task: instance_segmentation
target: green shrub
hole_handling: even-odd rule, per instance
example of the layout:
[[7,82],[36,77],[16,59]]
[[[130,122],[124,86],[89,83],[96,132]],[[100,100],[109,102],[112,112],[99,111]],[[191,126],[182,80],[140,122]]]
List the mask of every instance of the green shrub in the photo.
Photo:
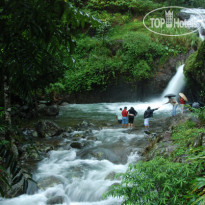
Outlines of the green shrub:
[[92,10],[106,10],[110,12],[127,12],[131,11],[134,14],[141,15],[146,13],[160,6],[160,5],[149,0],[126,0],[128,1],[122,0],[91,0],[87,2],[87,7],[91,9]]
[[[194,142],[195,140],[199,141],[200,140],[199,138],[200,134],[205,133],[205,129],[196,127],[196,125],[193,121],[189,121],[189,120],[184,123],[181,123],[176,126],[173,130],[172,137],[171,137],[174,143],[178,145],[177,147],[171,155],[171,157],[173,160],[177,158],[177,157],[184,156],[187,160],[191,157],[193,157],[199,154],[203,151],[203,148],[200,144],[196,146],[195,147]],[[193,163],[195,163],[199,170],[199,173],[203,168],[203,167],[202,163],[197,161],[193,161]]]
[[124,72],[128,73],[128,74],[127,78],[131,81],[138,80],[138,81],[152,77],[152,76],[156,70],[157,65],[154,66],[154,60],[168,54],[166,53],[168,53],[164,46],[156,43],[151,41],[153,40],[149,37],[149,36],[142,33],[131,32],[122,38],[123,42],[122,49],[118,52],[118,57],[122,59],[123,63],[123,67],[121,68],[122,72]]
[[201,124],[204,124],[205,122],[205,107],[201,107],[199,108],[191,108],[192,110],[192,112],[194,115],[195,116],[199,119]]
[[[205,70],[205,57],[204,59],[205,53],[205,42],[202,42],[197,51],[191,55],[189,57],[186,61],[185,65],[184,70],[185,75],[189,82],[192,87],[193,84],[196,88],[197,85],[197,90],[200,91],[205,92],[205,84],[204,80]],[[205,100],[205,96],[201,99]]]
[[120,185],[113,185],[110,190],[105,196],[123,197],[123,204],[134,204],[138,205],[147,204],[165,204],[169,205],[178,204],[187,204],[185,196],[189,189],[191,183],[191,179],[195,176],[194,168],[188,164],[174,163],[162,158],[154,158],[156,159],[146,162],[140,162],[134,165],[130,164],[128,170],[122,176],[122,181]]

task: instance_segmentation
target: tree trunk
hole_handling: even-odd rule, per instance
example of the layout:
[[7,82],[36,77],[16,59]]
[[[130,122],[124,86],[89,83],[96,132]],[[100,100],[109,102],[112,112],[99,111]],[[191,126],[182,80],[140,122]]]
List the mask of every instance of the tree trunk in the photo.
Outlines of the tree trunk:
[[5,138],[6,140],[10,140],[10,135],[11,119],[11,110],[10,99],[10,95],[9,80],[7,76],[4,76],[3,82],[4,96],[4,103],[5,115],[6,129]]

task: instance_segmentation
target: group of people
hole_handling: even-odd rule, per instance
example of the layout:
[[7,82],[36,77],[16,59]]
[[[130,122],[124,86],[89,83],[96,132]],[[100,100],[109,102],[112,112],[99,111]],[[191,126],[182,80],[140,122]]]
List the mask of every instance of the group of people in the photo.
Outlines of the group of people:
[[127,128],[128,125],[128,128],[132,128],[133,127],[134,117],[138,114],[136,110],[132,107],[127,111],[127,106],[126,108],[125,106],[123,111],[121,107],[120,109],[116,116],[118,121],[118,123],[122,124],[122,128]]
[[[128,125],[128,128],[133,128],[134,117],[139,113],[132,107],[128,110],[127,111],[127,107],[124,107],[124,109],[120,108],[117,114],[116,115],[116,119],[117,119],[119,124],[122,124],[122,128],[127,128]],[[153,112],[159,109],[160,107],[153,109],[149,106],[145,112],[144,113],[144,123],[145,129],[149,129],[149,121],[152,116],[153,118]],[[172,111],[172,116],[176,116],[176,112],[179,102],[178,104],[177,100],[170,96],[168,96],[169,101],[165,103],[162,105],[169,104],[169,103],[173,106]],[[187,100],[185,97],[185,99],[179,95],[179,99],[181,110],[181,114],[185,113],[184,112],[184,106]]]
[[[122,124],[122,128],[127,128],[128,125],[128,128],[133,128],[134,118],[138,113],[132,106],[127,112],[127,106],[126,108],[125,106],[123,111],[121,107],[116,115],[116,119],[117,119],[119,124]],[[149,120],[152,116],[153,118],[153,113],[154,111],[159,109],[160,108],[151,109],[150,105],[144,113],[144,122],[145,128],[149,128]]]

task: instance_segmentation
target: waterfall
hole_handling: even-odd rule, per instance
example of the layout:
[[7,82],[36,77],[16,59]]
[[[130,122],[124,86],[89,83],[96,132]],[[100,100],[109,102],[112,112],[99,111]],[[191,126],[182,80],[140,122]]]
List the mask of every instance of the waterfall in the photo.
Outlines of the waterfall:
[[196,22],[196,27],[192,27],[195,28],[193,29],[198,28],[199,36],[203,41],[205,38],[205,13],[205,9],[185,9],[181,10],[182,13],[186,13],[190,14],[190,19],[189,17],[188,22]]
[[163,93],[161,97],[164,97],[164,95],[169,94],[174,94],[178,95],[178,93],[182,90],[185,85],[185,77],[183,73],[184,63],[183,65],[179,66],[176,73],[170,81]]

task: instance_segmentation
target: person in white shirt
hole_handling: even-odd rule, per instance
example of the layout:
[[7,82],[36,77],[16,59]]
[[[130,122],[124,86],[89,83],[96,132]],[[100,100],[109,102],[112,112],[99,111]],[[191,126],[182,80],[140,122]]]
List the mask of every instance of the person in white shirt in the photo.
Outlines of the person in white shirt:
[[118,112],[116,114],[116,119],[120,125],[122,122],[122,108],[120,108]]

